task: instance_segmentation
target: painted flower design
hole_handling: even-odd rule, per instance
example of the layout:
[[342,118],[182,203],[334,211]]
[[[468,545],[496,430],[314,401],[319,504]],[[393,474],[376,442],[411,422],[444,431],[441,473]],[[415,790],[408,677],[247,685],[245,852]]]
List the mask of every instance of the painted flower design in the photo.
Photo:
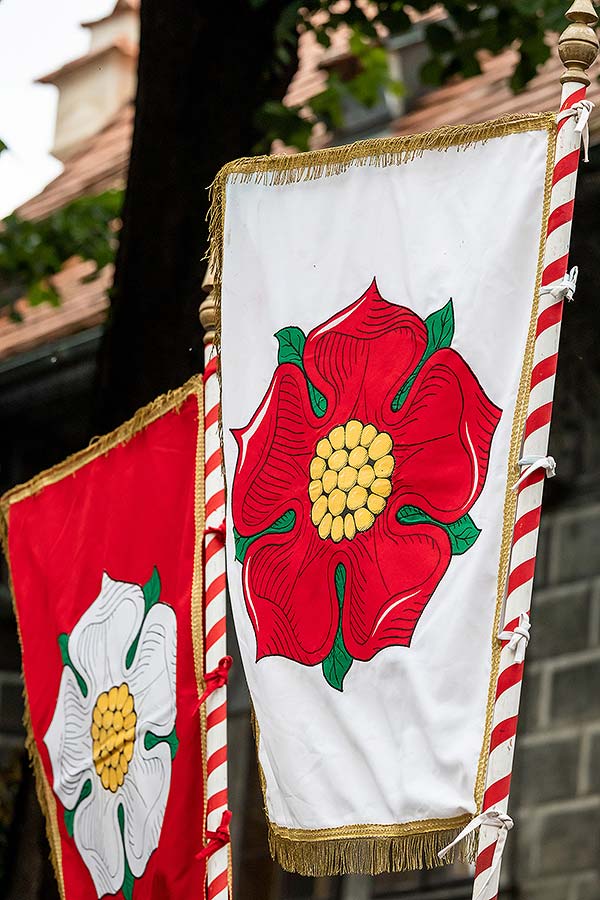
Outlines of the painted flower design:
[[232,431],[239,447],[233,484],[232,507],[237,559],[241,562],[244,597],[257,640],[257,659],[276,654],[309,666],[321,664],[328,683],[340,690],[353,660],[367,661],[390,645],[409,646],[420,615],[448,568],[452,555],[467,552],[480,533],[469,514],[485,483],[492,439],[502,411],[489,400],[467,363],[451,346],[455,330],[452,301],[424,321],[412,311],[381,298],[375,280],[358,300],[306,335],[296,326],[278,331],[279,363],[263,401],[246,427]]
[[178,744],[175,732],[176,704],[176,617],[173,609],[160,601],[160,579],[157,569],[144,586],[115,580],[104,573],[100,593],[69,634],[58,638],[64,665],[54,716],[44,739],[52,765],[54,790],[64,807],[65,825],[91,875],[98,897],[122,891],[126,900],[131,900],[135,879],[142,877],[149,859],[159,842],[170,785],[172,763]]

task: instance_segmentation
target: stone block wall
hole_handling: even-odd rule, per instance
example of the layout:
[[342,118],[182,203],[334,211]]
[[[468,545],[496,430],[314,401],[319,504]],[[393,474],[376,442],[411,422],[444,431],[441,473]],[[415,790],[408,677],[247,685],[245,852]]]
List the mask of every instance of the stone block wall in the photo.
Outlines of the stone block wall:
[[545,514],[532,611],[532,635],[528,651],[510,811],[518,824],[510,837],[510,879],[518,897],[529,900],[600,900],[600,503]]

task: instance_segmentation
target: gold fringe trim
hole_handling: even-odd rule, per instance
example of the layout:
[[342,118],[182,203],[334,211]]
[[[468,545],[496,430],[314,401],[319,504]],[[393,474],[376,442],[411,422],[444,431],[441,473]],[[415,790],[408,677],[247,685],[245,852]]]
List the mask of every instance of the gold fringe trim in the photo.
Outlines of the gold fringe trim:
[[[23,644],[10,563],[8,543],[9,513],[11,505],[37,493],[44,488],[73,473],[96,458],[125,443],[167,412],[179,409],[189,396],[196,395],[198,403],[198,434],[197,438],[194,506],[195,524],[195,549],[191,596],[191,631],[198,698],[204,689],[203,590],[203,555],[205,516],[204,495],[204,397],[202,376],[194,376],[181,387],[161,395],[149,404],[136,412],[132,418],[107,435],[93,439],[88,447],[70,456],[62,462],[36,476],[29,481],[13,488],[0,498],[0,538],[8,569],[10,590],[22,656]],[[61,900],[65,900],[65,889],[62,862],[62,849],[55,795],[47,778],[32,729],[27,689],[23,678],[24,717],[23,722],[26,732],[25,745],[34,777],[36,793],[45,821],[51,861],[57,882]],[[206,713],[203,706],[200,712],[200,724],[202,751],[202,765],[205,805],[207,801]],[[206,815],[203,819],[203,841],[205,836]],[[206,883],[202,890],[202,898],[206,897]]]
[[[473,862],[477,845],[475,834],[469,835],[443,859],[439,858],[438,853],[458,835],[464,826],[423,833],[406,834],[394,836],[321,838],[294,840],[278,832],[271,824],[269,830],[269,844],[272,856],[285,870],[306,876],[334,876],[348,873],[352,874],[375,875],[383,873],[438,867],[457,861]],[[470,820],[468,815],[464,820],[465,824]]]

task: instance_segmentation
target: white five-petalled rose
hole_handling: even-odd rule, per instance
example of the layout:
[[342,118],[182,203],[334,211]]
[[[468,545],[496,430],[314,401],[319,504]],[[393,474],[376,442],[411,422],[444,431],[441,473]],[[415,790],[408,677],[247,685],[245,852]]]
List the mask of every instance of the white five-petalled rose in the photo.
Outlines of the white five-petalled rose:
[[98,896],[119,892],[127,877],[140,878],[159,840],[171,781],[172,750],[176,747],[176,617],[172,607],[157,601],[161,583],[155,570],[152,582],[155,595],[149,605],[140,585],[115,581],[104,573],[100,594],[82,616],[68,638],[67,663],[63,670],[55,712],[44,739],[52,765],[55,792],[71,818],[74,841],[92,877]]

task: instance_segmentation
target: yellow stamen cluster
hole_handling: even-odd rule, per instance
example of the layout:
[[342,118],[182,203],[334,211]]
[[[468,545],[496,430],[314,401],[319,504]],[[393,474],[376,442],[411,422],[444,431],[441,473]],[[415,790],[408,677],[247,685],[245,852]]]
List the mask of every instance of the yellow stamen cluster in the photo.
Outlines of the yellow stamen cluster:
[[133,753],[135,737],[135,729],[137,718],[134,707],[134,698],[125,682],[99,695],[93,711],[91,731],[93,742],[93,762],[104,788],[114,793],[123,784]]
[[372,526],[376,516],[383,511],[392,489],[391,478],[394,467],[394,458],[391,454],[393,443],[389,433],[377,430],[371,423],[365,425],[357,420],[350,420],[344,425],[339,425],[317,443],[315,455],[310,464],[309,496],[312,502],[311,519],[322,539],[330,538],[336,543],[345,538],[352,540],[358,532],[364,532]]

